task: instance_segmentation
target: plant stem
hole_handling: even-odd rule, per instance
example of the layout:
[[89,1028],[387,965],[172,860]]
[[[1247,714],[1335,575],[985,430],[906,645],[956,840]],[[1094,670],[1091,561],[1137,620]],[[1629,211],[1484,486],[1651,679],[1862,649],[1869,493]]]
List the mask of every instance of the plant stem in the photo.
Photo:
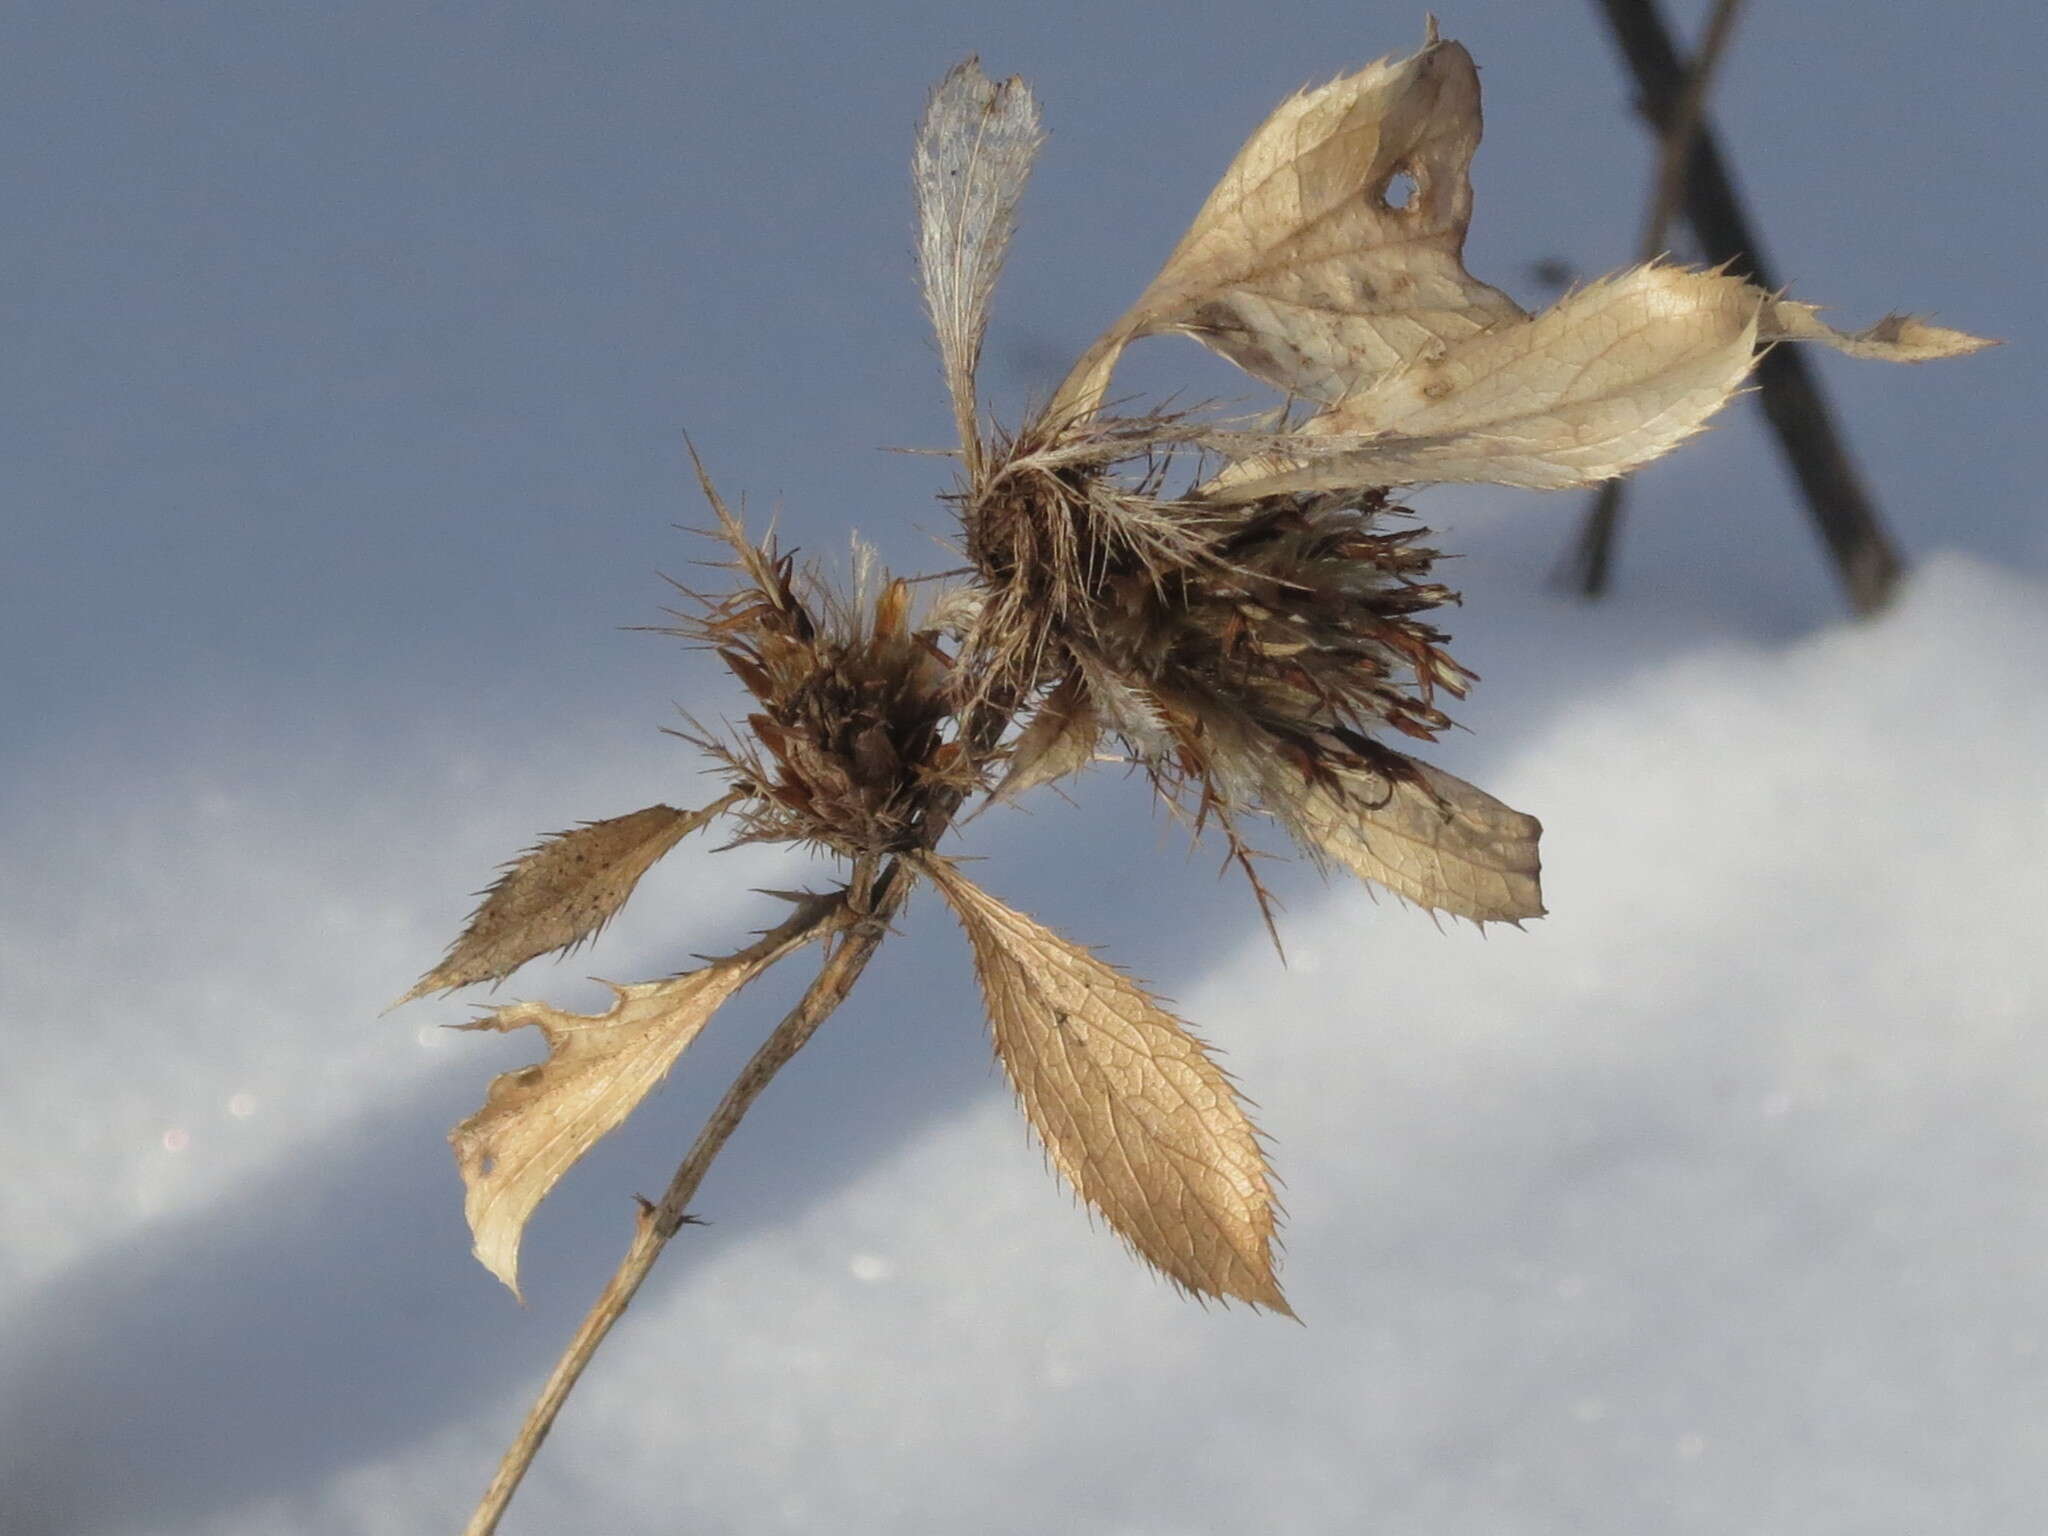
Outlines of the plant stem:
[[851,992],[914,883],[914,876],[897,862],[875,884],[875,897],[865,913],[847,906],[819,923],[817,932],[839,931],[841,937],[807,991],[748,1061],[711,1114],[658,1203],[642,1201],[632,1241],[608,1283],[557,1362],[464,1531],[464,1536],[491,1536],[568,1397],[606,1336],[620,1319],[670,1239],[686,1223],[687,1208],[714,1159],[771,1080]]

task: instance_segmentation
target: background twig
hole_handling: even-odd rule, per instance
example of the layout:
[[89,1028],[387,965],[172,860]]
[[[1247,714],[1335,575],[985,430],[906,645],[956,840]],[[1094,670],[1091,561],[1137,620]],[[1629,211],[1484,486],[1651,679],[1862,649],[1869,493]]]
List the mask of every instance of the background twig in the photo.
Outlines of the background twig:
[[[1635,256],[1645,263],[1667,254],[1669,227],[1683,195],[1690,152],[1696,140],[1711,80],[1733,31],[1742,0],[1719,0],[1674,105],[1662,136],[1652,193]],[[1627,477],[1606,480],[1597,490],[1569,564],[1576,584],[1584,596],[1598,596],[1606,590],[1626,499]]]
[[1715,73],[1726,51],[1744,0],[1717,0],[1701,41],[1685,73],[1684,84],[1670,110],[1668,121],[1663,124],[1656,175],[1637,254],[1642,261],[1652,260],[1666,251],[1670,223],[1676,215],[1685,189],[1688,162],[1700,130],[1706,99]]
[[[1777,289],[1702,107],[1709,76],[1725,44],[1739,0],[1721,0],[1710,22],[1698,58],[1690,69],[1682,63],[1655,0],[1596,0],[1635,78],[1639,109],[1663,139],[1658,179],[1645,229],[1658,237],[1645,257],[1661,253],[1672,207],[1681,201],[1671,188],[1683,186],[1683,210],[1705,261],[1723,264],[1765,290]],[[1844,445],[1814,373],[1798,350],[1781,346],[1764,353],[1756,371],[1761,403],[1855,614],[1877,613],[1888,602],[1905,567]],[[1609,482],[1590,510],[1568,565],[1580,590],[1591,597],[1608,584],[1622,506],[1620,483]]]

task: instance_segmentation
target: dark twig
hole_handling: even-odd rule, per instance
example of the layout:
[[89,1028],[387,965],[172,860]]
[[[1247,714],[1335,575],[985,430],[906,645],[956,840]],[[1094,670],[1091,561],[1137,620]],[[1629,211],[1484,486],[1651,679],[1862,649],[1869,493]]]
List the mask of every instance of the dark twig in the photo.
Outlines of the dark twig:
[[1724,55],[1742,6],[1742,0],[1718,0],[1687,71],[1683,87],[1671,110],[1668,123],[1663,129],[1653,193],[1638,247],[1639,260],[1650,261],[1666,252],[1670,225],[1685,193],[1687,165],[1703,121],[1705,104],[1716,71]]
[[[1761,403],[1856,615],[1867,616],[1885,607],[1905,567],[1847,452],[1814,373],[1798,350],[1780,345],[1765,354],[1756,370]],[[1770,292],[1777,288],[1717,143],[1697,104],[1704,96],[1705,73],[1693,74],[1681,62],[1655,0],[1596,0],[1636,79],[1639,109],[1666,144],[1666,161],[1682,164],[1683,208],[1703,256]],[[1590,511],[1571,563],[1582,591],[1595,596],[1606,583],[1620,518],[1620,494],[1610,486]],[[1722,0],[1700,55],[1706,70],[1723,42],[1733,4]],[[1682,156],[1669,148],[1674,134],[1691,139]],[[1696,96],[1688,128],[1687,98]]]
[[[1653,190],[1636,254],[1639,261],[1650,262],[1667,253],[1669,229],[1683,197],[1691,149],[1697,139],[1712,78],[1732,35],[1742,0],[1719,0],[1700,46],[1693,59],[1661,140]],[[1595,598],[1607,590],[1627,493],[1626,476],[1605,481],[1596,492],[1568,566],[1582,595]]]
[[1617,541],[1625,497],[1626,476],[1601,482],[1582,522],[1578,535],[1566,556],[1558,579],[1569,582],[1582,597],[1595,598],[1604,595],[1609,586],[1613,553]]

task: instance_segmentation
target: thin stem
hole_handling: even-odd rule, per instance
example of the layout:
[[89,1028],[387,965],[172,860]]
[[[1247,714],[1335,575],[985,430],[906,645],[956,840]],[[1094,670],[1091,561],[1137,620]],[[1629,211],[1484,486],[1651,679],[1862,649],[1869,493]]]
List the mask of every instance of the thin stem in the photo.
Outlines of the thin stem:
[[[1660,135],[1657,165],[1643,228],[1637,246],[1637,259],[1647,263],[1667,253],[1669,228],[1682,203],[1694,146],[1700,135],[1708,89],[1732,34],[1742,0],[1718,0],[1702,41],[1686,68],[1682,84],[1659,118]],[[1582,597],[1602,596],[1609,585],[1614,549],[1620,533],[1627,495],[1626,477],[1609,480],[1599,487],[1567,563]]]
[[886,934],[888,922],[906,899],[915,878],[898,862],[883,875],[865,912],[847,903],[826,917],[813,917],[804,938],[837,932],[841,937],[805,994],[752,1056],[716,1106],[658,1202],[641,1202],[633,1239],[615,1271],[554,1367],[465,1530],[463,1536],[491,1536],[570,1394],[602,1342],[622,1316],[667,1244],[687,1221],[687,1209],[713,1161],[767,1085],[846,998]]
[[1626,476],[1604,482],[1598,487],[1575,542],[1556,579],[1569,579],[1582,597],[1592,599],[1604,595],[1610,583],[1613,554],[1625,503]]
[[1684,84],[1664,126],[1652,196],[1638,250],[1639,259],[1647,263],[1665,252],[1669,227],[1682,202],[1686,168],[1701,122],[1709,86],[1733,32],[1743,0],[1718,0],[1700,43],[1688,65]]
[[[1798,348],[1777,345],[1763,355],[1756,372],[1760,402],[1786,464],[1796,480],[1854,613],[1872,615],[1889,603],[1906,566],[1853,461],[1812,368]],[[1727,264],[1733,273],[1770,292],[1778,289],[1711,127],[1703,121],[1695,128],[1684,179],[1684,212],[1705,261]],[[1685,74],[1655,0],[1597,0],[1635,78],[1642,112],[1660,133],[1669,131]]]

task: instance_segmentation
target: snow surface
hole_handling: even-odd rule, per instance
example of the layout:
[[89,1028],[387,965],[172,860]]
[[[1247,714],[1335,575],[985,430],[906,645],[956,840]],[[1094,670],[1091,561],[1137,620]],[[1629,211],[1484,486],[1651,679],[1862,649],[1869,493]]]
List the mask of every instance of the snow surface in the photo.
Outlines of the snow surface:
[[[1344,890],[1289,919],[1290,968],[1249,935],[1172,988],[1257,1098],[1289,1191],[1289,1290],[1306,1326],[1183,1303],[1071,1210],[991,1083],[851,1168],[808,1169],[827,1187],[772,1219],[686,1234],[690,1256],[640,1304],[549,1445],[510,1530],[1168,1531],[2029,1530],[2048,1497],[2048,1345],[2040,1320],[2048,1214],[2034,1194],[2048,1151],[2048,973],[2038,940],[2047,852],[2048,614],[2040,587],[1956,557],[1932,563],[1885,621],[1774,646],[1725,642],[1660,656],[1552,712],[1540,732],[1493,757],[1485,782],[1546,818],[1550,919],[1485,936]],[[185,1106],[186,1152],[147,1147],[138,1104],[102,1095],[86,1118],[54,1065],[6,1123],[9,1160],[48,1159],[7,1228],[41,1268],[11,1279],[4,1376],[18,1391],[3,1485],[42,1517],[12,1530],[388,1532],[449,1528],[522,1403],[529,1370],[476,1381],[476,1358],[534,1329],[482,1275],[455,1269],[455,1189],[439,1168],[392,1213],[378,1202],[437,1151],[415,1121],[456,1098],[448,1043],[410,1073],[366,1011],[339,1052],[310,1001],[280,1004],[255,1035],[235,979],[267,942],[330,953],[302,982],[330,1010],[375,995],[345,970],[398,976],[425,951],[379,908],[361,867],[315,860],[330,948],[293,937],[306,897],[264,867],[280,829],[200,796],[193,812],[239,828],[232,858],[188,860],[184,829],[113,836],[138,870],[182,868],[181,899],[239,932],[142,1019],[71,1018],[123,1041],[123,1076]],[[260,1422],[277,1404],[233,1376],[333,1360],[349,1324],[378,1333],[356,1368],[304,1378],[293,1424],[359,1441],[300,1458],[256,1498],[225,1498],[221,1470],[286,1432]],[[136,1485],[92,1479],[97,1425],[116,1402],[155,1421]],[[599,1238],[624,1232],[624,1199],[583,1188]],[[84,959],[32,934],[55,996]],[[348,1420],[404,1396],[409,1421],[379,1431]],[[127,961],[148,975],[166,963],[139,934]],[[532,1242],[544,1254],[565,1240],[551,1211]],[[811,1080],[813,1110],[858,1113]]]

